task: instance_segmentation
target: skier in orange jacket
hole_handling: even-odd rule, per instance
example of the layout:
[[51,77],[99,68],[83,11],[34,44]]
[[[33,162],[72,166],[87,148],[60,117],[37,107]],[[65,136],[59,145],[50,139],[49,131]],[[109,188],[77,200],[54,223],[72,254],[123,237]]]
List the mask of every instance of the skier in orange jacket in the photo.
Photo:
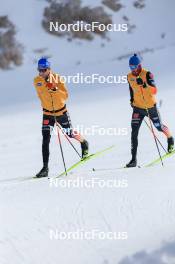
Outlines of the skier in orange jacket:
[[131,71],[127,76],[129,85],[130,93],[130,102],[133,109],[131,125],[132,130],[131,135],[131,150],[132,158],[130,162],[125,167],[133,167],[137,166],[137,158],[138,136],[139,130],[143,120],[145,116],[149,116],[149,117],[158,131],[163,132],[167,138],[168,144],[168,152],[172,152],[174,147],[174,139],[168,127],[163,124],[161,120],[159,112],[157,108],[156,102],[156,98],[155,96],[157,92],[157,88],[155,84],[154,78],[152,73],[142,67],[140,58],[135,54],[129,59],[129,64]]
[[[49,160],[49,147],[51,135],[52,128],[53,128],[57,121],[63,129],[70,138],[73,138],[80,142],[81,146],[82,154],[82,158],[88,157],[88,142],[76,131],[72,127],[70,118],[67,109],[66,105],[66,101],[68,97],[68,92],[63,82],[61,82],[60,77],[51,71],[50,62],[45,58],[41,58],[38,62],[38,67],[39,75],[34,78],[34,85],[36,89],[39,99],[40,99],[43,112],[42,132],[43,140],[42,145],[43,167],[40,172],[35,177],[47,177],[49,170],[48,166]],[[56,76],[58,80],[56,82]]]

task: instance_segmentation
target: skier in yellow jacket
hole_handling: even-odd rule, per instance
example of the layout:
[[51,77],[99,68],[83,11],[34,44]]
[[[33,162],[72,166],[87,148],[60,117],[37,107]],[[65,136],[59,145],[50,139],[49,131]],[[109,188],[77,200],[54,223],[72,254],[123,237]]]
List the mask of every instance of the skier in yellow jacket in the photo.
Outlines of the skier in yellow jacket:
[[60,81],[60,77],[51,71],[50,62],[45,58],[41,58],[38,62],[38,69],[39,75],[34,78],[34,85],[36,89],[39,99],[40,99],[43,112],[42,132],[43,140],[42,145],[43,167],[40,172],[35,177],[47,177],[49,170],[48,166],[49,160],[49,147],[51,135],[52,128],[53,128],[57,121],[63,129],[70,138],[73,138],[80,142],[82,151],[82,158],[88,157],[88,142],[76,131],[72,127],[70,118],[67,109],[66,105],[66,101],[68,97],[68,92],[66,88],[64,83]]
[[128,75],[128,80],[130,92],[130,102],[133,109],[131,125],[132,130],[131,135],[131,150],[132,158],[130,162],[125,167],[133,167],[137,166],[137,158],[138,136],[139,130],[143,120],[145,116],[149,116],[149,117],[158,131],[163,132],[167,138],[168,144],[168,152],[172,152],[174,147],[174,140],[170,131],[169,128],[162,123],[159,112],[156,105],[156,98],[155,96],[157,92],[157,88],[155,84],[154,78],[152,73],[145,69],[141,65],[141,59],[135,54],[129,59],[129,64],[131,71]]

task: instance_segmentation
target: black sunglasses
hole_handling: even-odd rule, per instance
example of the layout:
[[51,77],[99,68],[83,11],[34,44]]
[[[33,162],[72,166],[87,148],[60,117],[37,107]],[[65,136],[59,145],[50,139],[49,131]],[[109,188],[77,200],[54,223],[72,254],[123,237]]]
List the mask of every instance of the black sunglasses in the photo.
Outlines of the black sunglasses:
[[47,71],[47,69],[38,69],[39,72],[43,72],[43,73]]

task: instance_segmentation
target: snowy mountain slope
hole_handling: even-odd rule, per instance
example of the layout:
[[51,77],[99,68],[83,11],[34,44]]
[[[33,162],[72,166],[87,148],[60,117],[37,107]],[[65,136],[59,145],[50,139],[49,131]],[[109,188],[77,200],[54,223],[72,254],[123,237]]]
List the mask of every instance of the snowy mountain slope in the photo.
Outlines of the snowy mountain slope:
[[[170,63],[165,51],[162,52],[162,56],[157,59],[152,55],[156,54],[156,49],[160,47],[164,48],[170,52],[171,46],[175,44],[173,23],[174,13],[174,1],[170,0],[168,4],[164,1],[155,1],[147,0],[145,9],[139,10],[135,9],[132,2],[122,1],[125,7],[116,13],[112,12],[108,9],[105,10],[112,14],[114,23],[124,23],[123,16],[126,15],[130,20],[131,24],[135,24],[136,28],[132,34],[118,32],[120,33],[113,32],[109,34],[111,41],[109,42],[102,40],[98,37],[92,42],[77,41],[73,42],[69,42],[65,39],[58,38],[46,33],[42,28],[41,24],[44,7],[48,5],[48,2],[35,0],[27,1],[19,1],[20,8],[16,3],[8,0],[2,4],[0,14],[7,14],[17,27],[17,39],[23,44],[25,49],[24,58],[24,65],[18,68],[8,71],[0,71],[2,87],[3,86],[0,104],[1,106],[14,104],[15,102],[19,103],[35,100],[35,94],[33,90],[33,78],[36,74],[36,64],[33,63],[40,55],[33,51],[40,48],[46,48],[45,55],[51,56],[52,63],[55,70],[64,75],[80,72],[87,74],[92,71],[93,66],[95,66],[95,72],[104,72],[108,74],[126,74],[128,70],[127,65],[127,60],[121,61],[116,60],[114,64],[111,60],[126,54],[144,50],[147,48],[151,49],[155,49],[155,53],[148,53],[148,66],[156,64],[155,70],[159,71],[163,68],[164,73],[169,74],[174,67],[174,52],[170,54],[172,60]],[[68,86],[73,89],[77,86],[72,84]],[[165,33],[165,38],[161,39],[161,33]],[[89,0],[83,4],[92,4]],[[98,1],[93,2],[94,5],[99,5]],[[13,80],[13,87],[11,83],[6,80]],[[81,62],[80,66],[76,66],[77,62]],[[100,43],[104,43],[105,46],[102,48]],[[86,84],[82,86],[86,89]],[[109,63],[108,68],[106,63]]]

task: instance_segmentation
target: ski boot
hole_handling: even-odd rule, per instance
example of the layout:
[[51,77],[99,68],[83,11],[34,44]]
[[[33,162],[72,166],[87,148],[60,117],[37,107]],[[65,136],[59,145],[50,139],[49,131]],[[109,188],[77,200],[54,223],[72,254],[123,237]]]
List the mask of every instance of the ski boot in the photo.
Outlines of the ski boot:
[[171,153],[173,151],[174,147],[174,139],[175,138],[172,137],[168,138],[168,152]]
[[37,178],[48,177],[48,173],[49,171],[48,167],[45,167],[45,165],[37,175],[36,173],[36,176]]
[[131,159],[131,160],[128,164],[127,163],[125,167],[128,168],[136,167],[137,165],[137,160],[135,159]]
[[88,153],[89,147],[88,141],[84,140],[85,141],[81,142],[82,157],[82,159],[84,159],[88,157]]

